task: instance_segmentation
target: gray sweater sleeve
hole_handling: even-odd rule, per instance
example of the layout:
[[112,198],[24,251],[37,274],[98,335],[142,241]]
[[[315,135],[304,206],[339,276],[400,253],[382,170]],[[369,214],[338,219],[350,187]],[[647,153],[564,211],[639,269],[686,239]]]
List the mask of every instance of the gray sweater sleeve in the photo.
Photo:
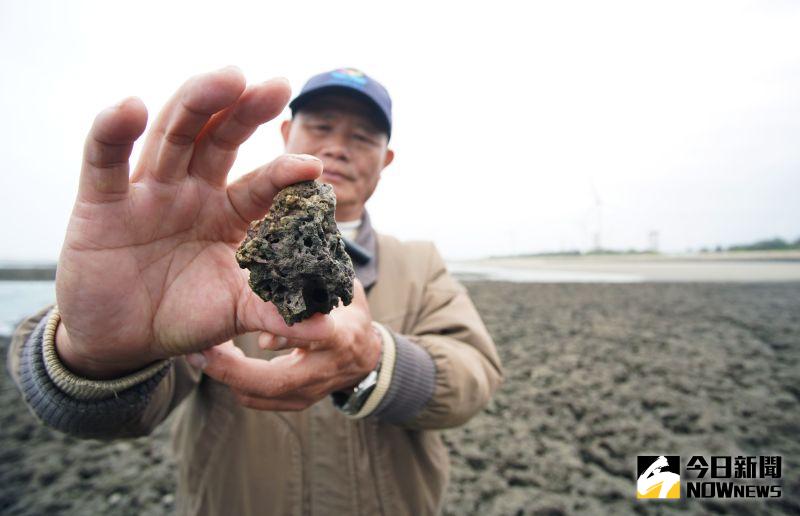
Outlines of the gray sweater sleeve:
[[42,349],[44,332],[51,311],[47,311],[27,337],[18,337],[9,350],[9,362],[10,372],[31,412],[45,424],[60,431],[76,436],[89,438],[120,437],[141,435],[150,431],[142,426],[143,416],[148,410],[152,396],[173,366],[165,367],[147,380],[106,399],[96,400],[80,400],[65,393],[54,384],[45,367]]
[[395,360],[390,385],[385,395],[375,410],[371,415],[387,423],[401,423],[411,419],[419,413],[429,401],[433,395],[435,387],[435,367],[433,359],[426,350],[403,335],[390,332],[395,344]]
[[[31,412],[46,425],[74,436],[90,438],[111,438],[143,435],[149,433],[185,395],[199,378],[182,359],[159,370],[156,374],[144,381],[104,399],[92,400],[82,399],[68,394],[58,387],[48,373],[43,352],[44,334],[52,309],[40,313],[26,321],[28,325],[40,318],[29,335],[16,335],[9,352],[9,370]],[[434,394],[436,366],[427,351],[403,335],[387,331],[394,344],[395,356],[391,372],[391,382],[381,401],[370,416],[388,423],[401,423],[413,418],[424,408]],[[153,403],[155,397],[159,402]]]

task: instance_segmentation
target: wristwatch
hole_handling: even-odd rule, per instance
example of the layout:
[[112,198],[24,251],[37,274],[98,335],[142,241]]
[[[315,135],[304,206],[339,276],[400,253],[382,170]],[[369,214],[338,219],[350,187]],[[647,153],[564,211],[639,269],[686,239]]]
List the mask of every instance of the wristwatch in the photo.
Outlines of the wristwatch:
[[331,392],[332,399],[334,406],[347,415],[351,416],[357,414],[361,409],[377,385],[383,359],[383,350],[381,350],[381,355],[375,368],[361,382],[351,389],[340,391]]

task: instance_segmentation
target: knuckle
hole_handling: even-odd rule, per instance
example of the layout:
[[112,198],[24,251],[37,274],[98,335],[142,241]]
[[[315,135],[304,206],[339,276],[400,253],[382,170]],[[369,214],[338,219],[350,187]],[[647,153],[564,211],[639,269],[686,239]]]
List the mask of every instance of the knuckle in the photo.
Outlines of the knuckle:
[[208,137],[212,144],[222,150],[227,152],[231,152],[237,150],[239,146],[239,142],[232,139],[227,138],[221,134],[217,131],[212,131]]
[[333,363],[335,371],[339,371],[347,369],[353,362],[352,353],[337,353],[334,358]]
[[182,134],[170,131],[168,131],[163,136],[164,140],[173,145],[180,147],[185,147],[190,145],[194,143],[194,137],[189,135]]
[[275,169],[280,169],[288,166],[294,161],[291,155],[284,154],[277,157],[271,164]]

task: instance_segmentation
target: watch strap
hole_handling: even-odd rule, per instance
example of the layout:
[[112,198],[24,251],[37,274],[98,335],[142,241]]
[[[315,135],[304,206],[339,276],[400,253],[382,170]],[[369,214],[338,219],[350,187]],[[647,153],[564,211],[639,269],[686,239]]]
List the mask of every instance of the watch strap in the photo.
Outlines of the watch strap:
[[369,415],[376,409],[388,390],[390,385],[394,367],[396,354],[395,343],[394,339],[389,331],[381,324],[373,322],[373,326],[378,332],[382,340],[382,353],[379,365],[374,372],[377,372],[377,381],[363,404],[357,412],[353,414],[344,413],[345,416],[352,419],[361,419]]

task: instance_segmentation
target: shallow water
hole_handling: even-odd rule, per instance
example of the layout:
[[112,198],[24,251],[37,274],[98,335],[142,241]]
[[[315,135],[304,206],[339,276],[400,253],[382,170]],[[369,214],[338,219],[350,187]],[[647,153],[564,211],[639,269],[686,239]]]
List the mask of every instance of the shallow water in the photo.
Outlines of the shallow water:
[[6,336],[10,335],[17,323],[25,317],[34,313],[46,305],[55,302],[55,281],[0,281],[0,336]]
[[470,265],[454,263],[447,266],[454,276],[463,281],[496,281],[526,283],[637,283],[645,281],[644,277],[636,274],[562,270],[530,269],[481,265]]

